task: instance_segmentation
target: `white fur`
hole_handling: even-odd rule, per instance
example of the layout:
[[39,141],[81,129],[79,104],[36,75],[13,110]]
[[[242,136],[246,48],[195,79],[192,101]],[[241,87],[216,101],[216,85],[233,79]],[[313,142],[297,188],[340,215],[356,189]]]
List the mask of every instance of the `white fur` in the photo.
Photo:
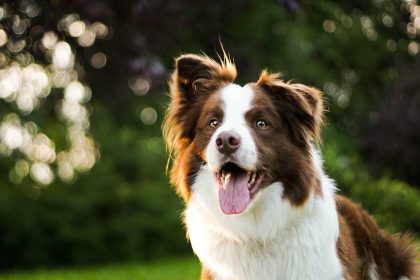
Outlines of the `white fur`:
[[202,262],[213,274],[215,280],[278,279],[343,279],[341,266],[336,251],[336,242],[339,230],[334,198],[334,186],[332,182],[326,175],[322,175],[322,189],[323,197],[312,196],[303,208],[293,208],[286,199],[282,199],[283,186],[280,182],[272,184],[259,192],[245,213],[238,215],[226,215],[221,212],[218,204],[216,183],[212,173],[205,165],[200,171],[192,190],[192,196],[185,212],[185,220],[193,249]]
[[245,112],[250,109],[253,93],[251,87],[230,85],[221,92],[225,115],[222,125],[216,131],[206,151],[207,165],[202,166],[192,187],[192,194],[185,212],[185,221],[193,249],[205,267],[210,270],[215,280],[230,280],[315,279],[343,279],[342,270],[336,251],[336,243],[339,232],[338,221],[334,197],[335,185],[322,171],[322,161],[316,149],[312,148],[312,158],[321,181],[322,197],[312,194],[304,206],[297,208],[292,206],[287,199],[282,199],[283,187],[282,182],[276,182],[258,192],[251,202],[246,211],[238,215],[226,215],[220,210],[218,200],[218,188],[213,172],[221,163],[214,143],[216,135],[224,131],[233,130],[241,135],[241,146],[237,153],[239,160],[250,169],[254,169],[257,161],[255,144],[244,118]]
[[244,117],[245,113],[251,108],[251,103],[254,93],[250,86],[246,86],[242,87],[235,84],[230,84],[222,90],[220,94],[223,104],[224,117],[222,123],[212,136],[206,151],[206,159],[213,171],[218,171],[223,163],[221,160],[221,155],[218,151],[215,142],[220,133],[227,131],[233,131],[239,134],[241,138],[241,144],[238,150],[235,154],[238,164],[243,168],[250,171],[255,169],[257,158],[256,147],[251,134]]
[[[368,276],[370,280],[379,280],[380,278],[377,271],[377,266],[375,262],[373,262],[370,266],[368,270]],[[402,280],[400,278],[402,277],[399,277],[398,280]]]

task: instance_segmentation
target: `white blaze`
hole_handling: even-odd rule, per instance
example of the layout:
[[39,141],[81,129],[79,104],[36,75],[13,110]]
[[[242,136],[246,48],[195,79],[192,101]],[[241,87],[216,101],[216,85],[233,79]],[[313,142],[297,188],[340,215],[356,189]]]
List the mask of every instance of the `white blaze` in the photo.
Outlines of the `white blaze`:
[[256,146],[249,127],[246,122],[245,116],[246,112],[250,110],[252,105],[252,100],[255,94],[252,88],[247,85],[243,87],[236,84],[230,84],[221,91],[220,93],[223,104],[224,117],[221,125],[212,136],[206,151],[206,158],[210,166],[213,170],[217,170],[220,168],[221,160],[221,156],[217,149],[215,142],[220,133],[227,131],[235,131],[241,138],[241,143],[236,155],[237,163],[243,168],[249,170],[253,170],[256,168],[257,156]]

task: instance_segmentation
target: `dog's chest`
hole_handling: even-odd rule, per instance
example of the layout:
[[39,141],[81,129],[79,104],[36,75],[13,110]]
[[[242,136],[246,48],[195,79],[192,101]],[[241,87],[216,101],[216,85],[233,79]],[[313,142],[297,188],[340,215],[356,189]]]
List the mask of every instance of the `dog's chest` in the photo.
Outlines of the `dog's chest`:
[[206,267],[213,272],[214,280],[244,280],[259,279],[263,280],[282,279],[344,279],[341,275],[341,267],[335,253],[335,248],[315,248],[312,246],[304,246],[305,240],[294,239],[282,240],[281,235],[277,240],[265,243],[256,241],[240,242],[225,238],[205,227],[193,225],[189,227],[189,232],[192,245],[195,252]]
[[[326,229],[330,226],[323,220],[313,222],[299,228],[292,228],[288,230],[280,231],[276,234],[255,233],[255,238],[248,238],[252,232],[246,224],[253,224],[252,221],[236,221],[229,229],[226,224],[221,225],[219,220],[194,202],[188,206],[185,218],[191,243],[194,251],[200,259],[203,265],[213,272],[214,280],[253,280],[258,279],[262,280],[283,279],[329,279],[333,280],[343,279],[341,266],[337,256],[334,238]],[[258,226],[269,230],[272,225],[267,223]]]

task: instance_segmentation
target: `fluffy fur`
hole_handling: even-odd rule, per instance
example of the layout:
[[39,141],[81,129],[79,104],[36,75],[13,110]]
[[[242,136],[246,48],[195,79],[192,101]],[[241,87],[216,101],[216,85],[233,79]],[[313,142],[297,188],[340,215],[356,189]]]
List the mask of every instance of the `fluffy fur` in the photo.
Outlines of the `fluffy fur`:
[[[316,146],[323,117],[323,99],[319,90],[299,84],[293,84],[282,81],[279,75],[263,71],[257,81],[242,87],[233,83],[236,76],[236,68],[227,56],[219,63],[206,56],[184,55],[176,59],[176,66],[170,83],[171,101],[163,128],[164,135],[173,164],[171,170],[171,180],[186,203],[184,220],[193,249],[203,265],[202,279],[348,279],[396,279],[403,277],[418,279],[415,260],[415,252],[407,236],[391,237],[380,230],[371,216],[346,198],[336,195],[334,183],[323,171],[321,157]],[[227,140],[222,137],[223,133],[233,135]],[[231,145],[232,151],[226,152],[225,145]],[[243,183],[247,179],[247,188]]]

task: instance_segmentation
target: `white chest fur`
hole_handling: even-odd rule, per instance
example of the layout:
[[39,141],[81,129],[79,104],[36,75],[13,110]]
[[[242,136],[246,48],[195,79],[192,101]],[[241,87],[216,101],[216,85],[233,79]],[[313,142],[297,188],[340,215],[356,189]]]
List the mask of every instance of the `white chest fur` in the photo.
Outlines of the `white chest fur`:
[[192,246],[199,259],[213,274],[215,280],[252,280],[259,279],[263,280],[282,279],[343,279],[341,266],[336,251],[336,242],[339,231],[334,199],[334,185],[326,175],[321,175],[323,198],[312,196],[303,208],[294,208],[285,200],[281,198],[283,188],[281,183],[275,183],[260,191],[249,206],[247,211],[239,215],[225,215],[219,209],[214,178],[210,171],[204,166],[200,171],[193,186],[192,196],[185,212],[185,221]]

